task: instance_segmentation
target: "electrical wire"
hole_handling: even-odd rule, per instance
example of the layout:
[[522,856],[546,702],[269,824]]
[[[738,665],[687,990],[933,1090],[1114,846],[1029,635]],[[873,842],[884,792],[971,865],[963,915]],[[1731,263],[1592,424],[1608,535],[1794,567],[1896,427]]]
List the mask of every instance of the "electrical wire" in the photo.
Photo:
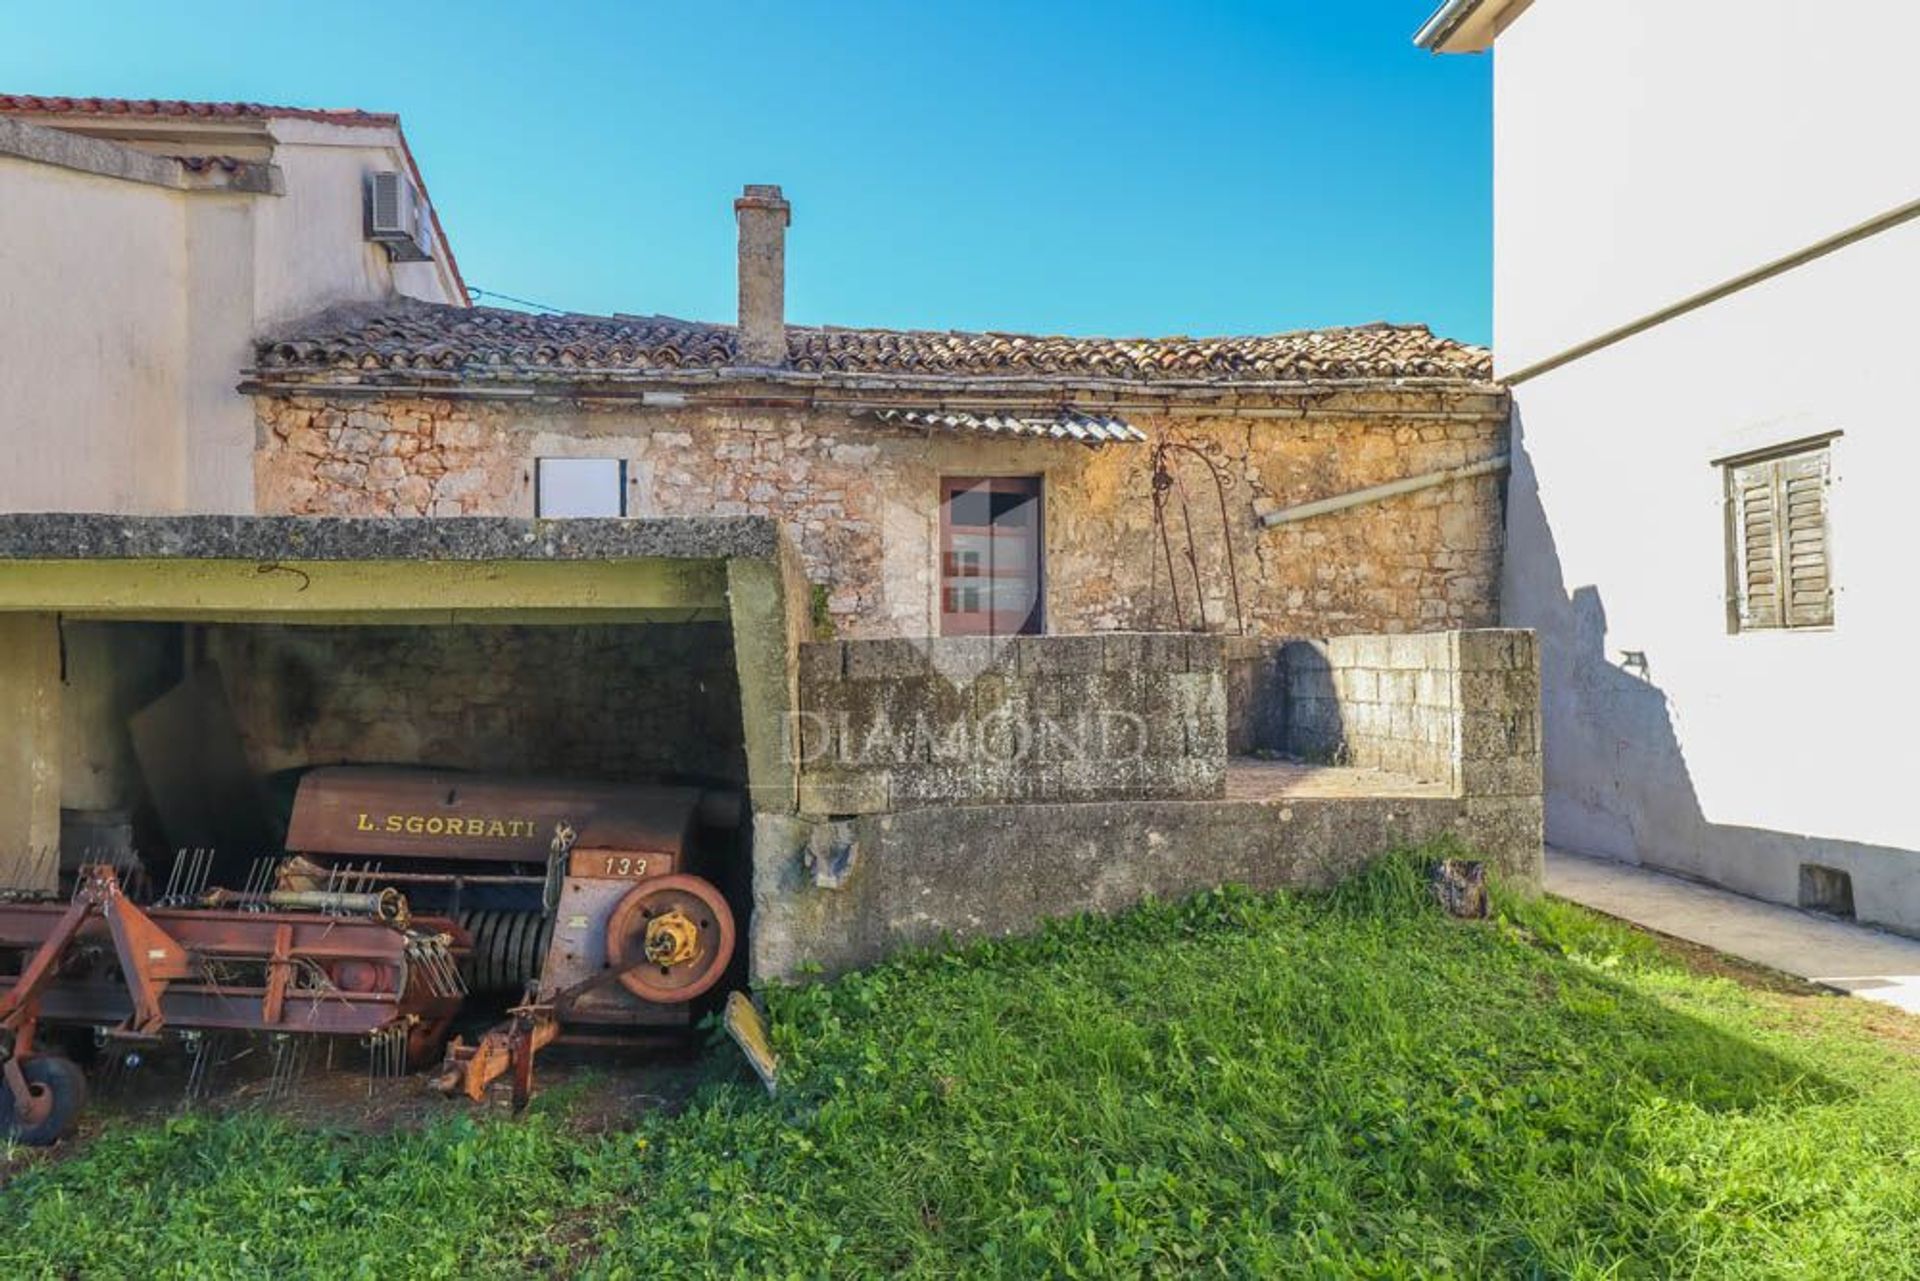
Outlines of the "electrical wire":
[[474,296],[494,299],[552,314],[569,314],[566,309],[514,296],[469,285],[468,292]]

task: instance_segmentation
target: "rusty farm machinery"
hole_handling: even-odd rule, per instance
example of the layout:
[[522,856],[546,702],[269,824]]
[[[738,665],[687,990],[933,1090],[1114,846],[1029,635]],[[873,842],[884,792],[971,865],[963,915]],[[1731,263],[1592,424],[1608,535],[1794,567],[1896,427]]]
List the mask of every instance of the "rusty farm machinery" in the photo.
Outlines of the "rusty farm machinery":
[[[698,833],[716,798],[697,789],[648,785],[566,784],[423,769],[333,767],[309,771],[298,783],[283,855],[257,860],[236,876],[208,853],[182,855],[156,893],[139,893],[147,879],[138,865],[84,864],[67,894],[6,894],[0,901],[0,1128],[24,1143],[52,1143],[71,1126],[86,1089],[76,1062],[46,1048],[55,1029],[91,1029],[97,1042],[123,1055],[172,1036],[194,1050],[197,1077],[206,1039],[219,1033],[264,1036],[274,1048],[275,1075],[323,1039],[357,1042],[377,1075],[437,1067],[431,1080],[444,1093],[479,1100],[504,1076],[518,1107],[532,1091],[534,1055],[559,1038],[598,1042],[691,1023],[695,1002],[726,977],[735,952],[735,921],[724,893],[689,867]],[[450,1033],[482,1001],[503,1017],[471,1042]]]

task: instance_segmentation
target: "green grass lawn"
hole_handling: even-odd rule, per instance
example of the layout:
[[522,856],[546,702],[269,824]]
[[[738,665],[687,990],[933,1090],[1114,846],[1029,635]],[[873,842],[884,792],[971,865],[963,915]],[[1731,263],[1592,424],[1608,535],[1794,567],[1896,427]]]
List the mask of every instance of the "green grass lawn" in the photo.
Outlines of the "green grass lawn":
[[761,1276],[1517,1275],[1920,1276],[1920,1024],[1869,1004],[1709,977],[1648,940],[1554,901],[1501,902],[1500,920],[1456,923],[1427,905],[1411,862],[1393,859],[1331,897],[1218,894],[950,954],[909,958],[834,984],[772,993],[773,1025],[786,1076],[774,1101],[743,1075],[714,1080],[679,1115],[643,1117],[628,1131],[584,1135],[567,1118],[580,1093],[549,1095],[517,1122],[450,1115],[419,1133],[383,1137],[296,1128],[267,1115],[111,1128],[71,1158],[32,1164],[0,1193],[0,1276],[487,1276],[539,1271],[627,1277]]

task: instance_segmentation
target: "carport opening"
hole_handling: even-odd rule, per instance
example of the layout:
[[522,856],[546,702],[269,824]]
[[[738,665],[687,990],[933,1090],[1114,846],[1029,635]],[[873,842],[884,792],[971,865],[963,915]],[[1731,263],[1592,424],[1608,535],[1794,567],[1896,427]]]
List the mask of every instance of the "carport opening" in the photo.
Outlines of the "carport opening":
[[[428,768],[483,782],[681,786],[700,794],[688,866],[724,890],[739,926],[734,975],[714,989],[710,1001],[743,981],[751,890],[742,717],[730,626],[718,621],[587,623],[288,623],[71,621],[62,626],[62,865],[68,875],[83,861],[116,860],[143,870],[153,891],[164,890],[181,850],[216,850],[212,884],[243,886],[260,858],[289,854],[288,822],[302,777],[329,766]],[[475,934],[472,1019],[484,1019],[523,996],[528,967],[537,969],[546,941],[537,931],[545,867],[530,862],[518,883],[418,883],[408,892],[415,912],[457,914]],[[354,858],[356,864],[383,863],[377,853]]]
[[1851,920],[1856,916],[1850,874],[1844,871],[1814,864],[1801,864],[1800,869],[1799,904],[1804,909],[1820,912]]

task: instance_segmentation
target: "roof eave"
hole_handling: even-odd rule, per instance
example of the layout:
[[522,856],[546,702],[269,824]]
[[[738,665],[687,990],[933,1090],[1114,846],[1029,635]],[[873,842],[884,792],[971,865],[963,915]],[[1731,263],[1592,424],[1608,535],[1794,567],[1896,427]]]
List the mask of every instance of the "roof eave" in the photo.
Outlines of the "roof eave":
[[1157,400],[1321,397],[1343,393],[1415,392],[1503,396],[1505,389],[1489,375],[1462,374],[1308,379],[1108,379],[1068,376],[897,375],[838,371],[774,370],[742,367],[645,370],[514,369],[491,370],[482,378],[454,370],[345,370],[331,366],[275,366],[248,368],[239,391],[265,395],[428,395],[536,397],[639,398],[649,391],[757,385],[806,393],[875,394],[949,402],[957,398],[1052,400],[1075,394]]
[[1530,4],[1532,0],[1445,0],[1413,37],[1416,46],[1434,53],[1459,53],[1484,52],[1492,48],[1496,39]]

